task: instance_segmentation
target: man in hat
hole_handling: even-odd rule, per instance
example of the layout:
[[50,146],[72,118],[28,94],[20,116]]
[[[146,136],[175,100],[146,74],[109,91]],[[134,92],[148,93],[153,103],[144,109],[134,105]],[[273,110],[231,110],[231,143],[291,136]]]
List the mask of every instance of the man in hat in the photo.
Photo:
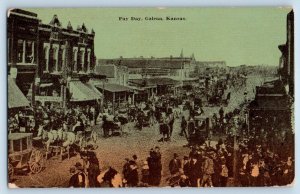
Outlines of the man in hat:
[[205,186],[206,185],[207,187],[211,187],[213,186],[212,181],[212,176],[214,173],[214,161],[213,163],[212,156],[213,152],[211,150],[209,153],[208,151],[205,157],[204,155],[203,172],[203,177],[201,182],[201,186]]
[[137,165],[135,161],[129,161],[129,166],[128,175],[126,181],[127,179],[127,186],[130,187],[137,187],[139,182],[138,169]]
[[95,152],[93,150],[93,145],[89,144],[89,146],[88,144],[83,152],[81,152],[81,156],[84,160],[86,163],[88,176],[89,184],[90,187],[95,187],[99,186],[99,184],[97,180],[97,176],[100,174],[100,170],[99,161],[97,157]]
[[189,170],[188,174],[191,186],[194,187],[200,187],[200,183],[202,176],[201,162],[198,155],[191,155],[191,159],[189,163]]
[[71,168],[70,171],[72,175],[69,182],[69,187],[80,188],[84,188],[86,184],[85,183],[85,174],[83,172],[83,168],[81,164],[82,163],[77,162],[74,167]]
[[173,159],[169,162],[169,170],[172,176],[173,175],[174,175],[179,172],[179,170],[181,167],[181,162],[178,158],[178,156],[175,152],[174,155]]
[[181,129],[180,136],[186,135],[185,136],[187,139],[186,127],[187,129],[187,121],[186,121],[184,116],[182,116],[181,127]]
[[220,186],[222,187],[226,187],[228,178],[228,169],[226,165],[226,160],[224,156],[223,155],[220,159],[221,165],[220,180]]
[[123,171],[122,171],[124,179],[127,181],[129,177],[130,165],[129,160],[130,162],[129,158],[125,158],[125,164],[123,166]]
[[189,166],[190,161],[188,156],[184,156],[183,161],[183,171],[186,176],[189,177],[190,165]]

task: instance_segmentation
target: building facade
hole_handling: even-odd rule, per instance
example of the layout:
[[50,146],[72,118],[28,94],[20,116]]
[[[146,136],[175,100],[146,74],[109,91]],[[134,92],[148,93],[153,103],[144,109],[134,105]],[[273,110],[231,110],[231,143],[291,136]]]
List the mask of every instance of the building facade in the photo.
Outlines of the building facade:
[[86,83],[94,69],[96,58],[94,52],[94,39],[95,33],[93,30],[89,31],[83,23],[74,30],[70,22],[65,26],[62,25],[57,15],[54,15],[49,23],[43,23],[38,17],[36,13],[18,9],[14,9],[9,12],[8,21],[8,64],[9,74],[16,78],[16,82],[26,97],[31,96],[32,106],[37,101],[57,101],[62,104],[67,101],[69,91],[68,87],[70,82],[74,80],[78,80]]
[[95,68],[94,73],[101,76],[106,77],[107,83],[123,85],[121,86],[127,86],[128,84],[128,79],[129,75],[128,72],[128,68],[125,66],[118,66],[113,64],[109,64],[107,65],[96,65]]
[[136,58],[124,58],[122,57],[114,59],[99,59],[97,63],[102,65],[109,64],[113,64],[119,66],[126,66],[128,69],[129,77],[141,77],[145,78],[154,77],[167,77],[172,78],[176,80],[181,80],[190,77],[195,70],[195,66],[196,62],[193,55],[190,57],[182,57],[184,56],[177,57],[169,56],[171,57],[157,58],[152,57],[150,58],[146,58],[142,57]]
[[270,130],[286,132],[291,132],[293,129],[293,112],[294,90],[294,24],[293,10],[287,16],[287,42],[283,45],[279,45],[279,49],[281,50],[282,54],[280,60],[278,72],[279,72],[279,78],[274,81],[266,82],[261,86],[256,86],[256,92],[255,99],[250,103],[249,110],[249,126],[251,130],[254,129],[259,131],[263,129],[264,130]]

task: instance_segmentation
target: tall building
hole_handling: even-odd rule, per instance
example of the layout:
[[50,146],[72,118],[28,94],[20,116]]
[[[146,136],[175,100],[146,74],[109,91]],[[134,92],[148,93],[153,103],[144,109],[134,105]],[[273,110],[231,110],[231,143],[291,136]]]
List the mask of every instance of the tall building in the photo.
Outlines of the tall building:
[[250,103],[249,112],[249,121],[250,129],[254,129],[259,130],[264,129],[264,130],[287,131],[285,130],[292,131],[293,127],[292,120],[293,122],[293,112],[294,90],[294,21],[293,10],[287,16],[287,42],[283,45],[279,45],[279,48],[282,53],[278,70],[279,74],[279,78],[276,80],[264,83],[262,86],[256,86],[256,92],[255,99]]
[[14,9],[9,11],[8,21],[8,64],[9,74],[16,79],[17,85],[26,96],[31,98],[33,106],[37,100],[43,103],[46,101],[55,102],[65,105],[67,98],[72,96],[73,81],[75,81],[77,86],[79,82],[82,82],[81,87],[85,84],[92,75],[95,65],[96,58],[94,52],[94,41],[95,33],[92,28],[90,32],[84,23],[74,29],[70,22],[64,27],[56,14],[48,23],[43,23],[38,17],[36,13],[31,12],[19,9]]

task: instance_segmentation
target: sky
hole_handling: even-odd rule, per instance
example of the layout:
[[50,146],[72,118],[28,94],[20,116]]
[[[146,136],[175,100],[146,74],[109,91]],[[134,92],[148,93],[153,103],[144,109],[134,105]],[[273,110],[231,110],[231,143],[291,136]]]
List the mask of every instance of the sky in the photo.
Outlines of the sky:
[[[55,13],[64,27],[66,27],[69,20],[75,29],[84,22],[89,30],[94,29],[95,33],[95,54],[98,58],[139,57],[158,57],[179,56],[182,50],[185,57],[190,57],[193,53],[197,61],[209,61],[224,60],[230,66],[236,66],[244,64],[251,65],[263,64],[277,66],[281,55],[277,45],[286,43],[286,16],[292,8],[278,8],[274,7],[264,8],[257,8],[254,7],[250,8],[73,8],[63,9],[55,8],[25,9],[37,13],[43,23],[49,23]],[[153,21],[145,20],[145,17],[162,17],[164,20],[166,16],[173,17],[183,17],[187,20],[181,21]],[[133,21],[129,19],[132,17],[139,17],[143,19],[142,21]],[[127,17],[128,21],[119,20],[119,17]]]

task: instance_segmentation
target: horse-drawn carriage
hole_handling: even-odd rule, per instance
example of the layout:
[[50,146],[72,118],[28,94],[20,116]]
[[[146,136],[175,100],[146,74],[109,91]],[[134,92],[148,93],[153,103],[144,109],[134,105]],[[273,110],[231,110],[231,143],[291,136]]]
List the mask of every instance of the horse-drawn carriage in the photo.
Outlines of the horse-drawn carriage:
[[102,116],[102,120],[103,122],[102,127],[103,129],[104,137],[113,136],[117,136],[122,135],[122,130],[121,123],[118,119],[118,118],[112,115],[111,115],[106,114]]
[[[209,124],[210,120],[209,118],[203,115],[198,115],[200,116],[195,116],[193,121],[189,121],[188,126],[188,142],[190,146],[197,145],[204,145],[202,144],[206,142],[205,141],[209,136],[210,128]],[[193,124],[190,124],[190,122],[193,122]]]
[[40,148],[38,148],[34,147],[32,143],[33,139],[32,138],[32,133],[12,133],[8,135],[8,173],[10,178],[13,176],[16,170],[20,170],[20,171],[25,169],[30,170],[31,173],[38,173],[42,171],[44,169],[45,165],[45,155],[44,151]]
[[214,95],[209,98],[208,102],[209,106],[228,106],[228,104],[230,100],[230,95],[231,93],[229,92],[226,97],[225,99],[224,97],[225,95],[224,94],[220,94],[220,93]]

